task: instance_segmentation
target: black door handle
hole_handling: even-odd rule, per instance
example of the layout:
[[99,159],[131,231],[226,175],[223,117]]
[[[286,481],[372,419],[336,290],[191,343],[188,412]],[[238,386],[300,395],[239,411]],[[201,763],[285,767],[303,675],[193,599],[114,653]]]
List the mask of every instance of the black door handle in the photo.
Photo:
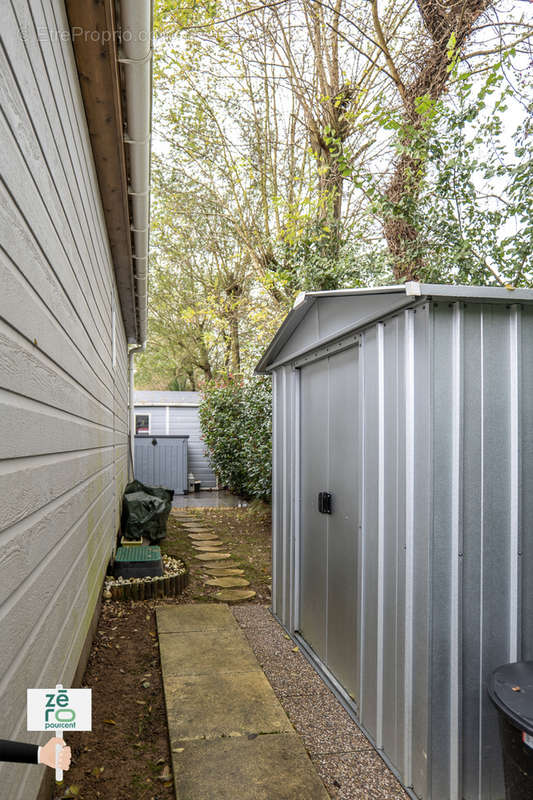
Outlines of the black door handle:
[[318,497],[318,512],[325,514],[332,514],[332,494],[328,492],[319,492]]
[[151,443],[154,446],[158,445],[157,444],[157,440],[154,438]]

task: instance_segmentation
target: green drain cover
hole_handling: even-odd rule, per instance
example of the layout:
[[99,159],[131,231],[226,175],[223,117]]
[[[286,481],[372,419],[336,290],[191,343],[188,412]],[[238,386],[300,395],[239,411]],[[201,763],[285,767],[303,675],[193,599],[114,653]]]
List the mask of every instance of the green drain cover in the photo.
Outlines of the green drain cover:
[[121,564],[129,564],[143,562],[145,565],[147,562],[161,564],[161,551],[159,546],[123,546],[118,548],[116,552],[115,561]]
[[114,574],[116,578],[121,577],[125,578],[140,577],[150,577],[163,575],[163,567],[160,546],[127,546],[118,548],[116,553],[114,567]]

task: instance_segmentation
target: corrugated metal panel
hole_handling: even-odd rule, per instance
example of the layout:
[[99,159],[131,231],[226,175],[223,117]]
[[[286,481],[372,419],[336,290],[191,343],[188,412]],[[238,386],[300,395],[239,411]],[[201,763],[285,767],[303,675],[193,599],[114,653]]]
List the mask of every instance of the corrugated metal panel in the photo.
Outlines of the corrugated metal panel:
[[[266,372],[277,367],[306,343],[309,347],[333,332],[338,332],[343,328],[342,319],[348,320],[351,325],[356,326],[375,316],[389,316],[402,306],[421,298],[437,298],[478,302],[485,300],[498,303],[523,302],[533,302],[533,290],[521,288],[488,287],[453,285],[425,284],[411,281],[401,285],[308,292],[299,294],[292,309],[279,328],[256,368],[257,373]],[[337,307],[338,321],[328,312],[331,307]]]
[[[422,297],[417,305],[386,318],[362,331],[354,405],[353,435],[362,439],[356,469],[342,448],[351,434],[340,421],[349,418],[331,402],[334,359],[351,358],[349,348],[337,356],[323,352],[294,370],[290,364],[274,370],[274,611],[292,633],[299,628],[335,684],[340,680],[353,713],[403,781],[419,797],[434,800],[496,800],[504,795],[496,715],[485,692],[491,669],[509,660],[533,657],[533,546],[528,532],[533,522],[533,308],[519,303],[488,302],[486,291],[466,302],[439,292],[435,303]],[[333,513],[325,525],[314,511],[318,483],[327,482],[335,494],[357,468],[362,502],[360,512],[359,571],[353,587],[358,599],[354,669],[357,691],[350,691],[349,678],[327,652],[352,633],[328,620],[328,536],[343,535]],[[284,508],[291,493],[294,511],[288,533]],[[293,617],[283,599],[287,595],[301,600]],[[308,547],[316,548],[317,559],[305,559]],[[293,424],[301,436],[286,435]],[[301,401],[295,402],[299,373]],[[298,506],[302,510],[298,535]],[[320,316],[320,297],[314,305]]]

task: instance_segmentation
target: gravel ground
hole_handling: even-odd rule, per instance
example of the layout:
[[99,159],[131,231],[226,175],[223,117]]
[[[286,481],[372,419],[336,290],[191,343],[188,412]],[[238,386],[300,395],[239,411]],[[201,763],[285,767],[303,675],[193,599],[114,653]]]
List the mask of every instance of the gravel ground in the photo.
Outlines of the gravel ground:
[[243,605],[232,608],[234,615],[246,634],[256,656],[295,729],[302,738],[312,760],[331,797],[337,800],[408,800],[408,796],[367,739],[300,652],[294,650],[294,643],[272,616],[265,605]]

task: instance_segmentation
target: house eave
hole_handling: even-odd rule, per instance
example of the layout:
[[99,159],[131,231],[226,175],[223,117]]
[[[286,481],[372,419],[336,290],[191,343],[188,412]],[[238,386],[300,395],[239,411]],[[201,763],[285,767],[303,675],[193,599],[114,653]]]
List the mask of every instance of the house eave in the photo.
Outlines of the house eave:
[[[102,204],[127,340],[131,344],[143,344],[146,339],[146,320],[147,286],[146,276],[147,260],[148,222],[146,218],[144,234],[145,252],[135,252],[138,226],[135,222],[130,191],[132,158],[126,149],[127,145],[125,110],[127,106],[125,71],[120,61],[118,24],[114,0],[101,0],[97,2],[81,3],[77,0],[66,0],[66,8],[72,36],[72,41]],[[139,281],[140,265],[142,263],[142,276]],[[148,210],[148,197],[145,205]]]

